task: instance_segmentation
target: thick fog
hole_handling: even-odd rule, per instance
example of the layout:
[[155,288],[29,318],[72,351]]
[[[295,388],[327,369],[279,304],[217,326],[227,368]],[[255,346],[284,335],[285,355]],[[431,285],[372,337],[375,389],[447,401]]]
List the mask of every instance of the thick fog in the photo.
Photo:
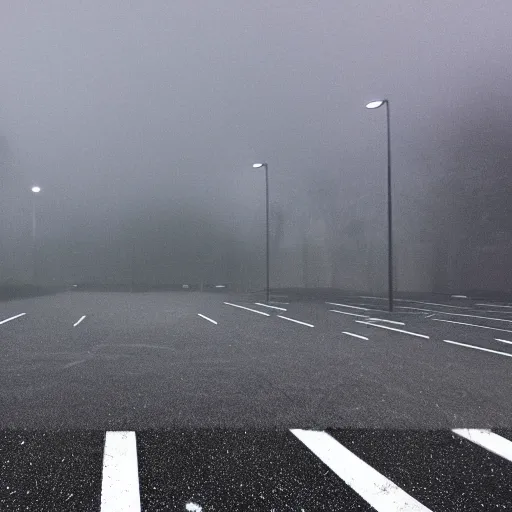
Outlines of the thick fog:
[[[37,280],[43,284],[100,283],[114,284],[229,283],[244,291],[265,286],[265,182],[263,169],[252,169],[254,161],[269,162],[272,287],[327,287],[382,292],[387,286],[386,181],[386,109],[366,110],[366,101],[388,97],[391,109],[395,265],[397,289],[418,291],[503,290],[511,289],[512,207],[510,202],[512,143],[512,79],[510,73],[512,3],[508,0],[325,1],[201,1],[103,2],[5,0],[0,21],[0,136],[1,196],[0,282],[33,282],[32,207],[35,200]],[[43,189],[37,196],[29,190],[35,183]]]

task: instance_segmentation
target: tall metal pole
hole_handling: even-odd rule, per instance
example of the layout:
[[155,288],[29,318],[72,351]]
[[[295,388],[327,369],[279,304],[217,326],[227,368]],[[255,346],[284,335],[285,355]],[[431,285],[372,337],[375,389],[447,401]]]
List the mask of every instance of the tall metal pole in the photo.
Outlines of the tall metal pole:
[[270,287],[270,280],[269,269],[270,265],[269,252],[269,191],[268,170],[268,166],[265,162],[264,166],[265,168],[266,194],[266,302],[269,303]]
[[37,286],[37,262],[36,227],[36,201],[35,194],[33,194],[32,201],[32,260],[32,264],[33,284]]
[[387,180],[387,191],[388,213],[388,289],[389,311],[393,312],[393,258],[392,235],[392,193],[391,170],[391,146],[390,123],[390,111],[389,100],[385,100],[387,117],[387,155],[388,159]]

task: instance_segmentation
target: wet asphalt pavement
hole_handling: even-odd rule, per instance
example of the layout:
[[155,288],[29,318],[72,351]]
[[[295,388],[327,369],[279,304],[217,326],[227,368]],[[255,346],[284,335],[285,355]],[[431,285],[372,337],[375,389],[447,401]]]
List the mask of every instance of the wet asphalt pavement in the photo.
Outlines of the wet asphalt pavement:
[[[0,333],[0,510],[307,510],[398,510],[404,504],[403,510],[511,510],[512,458],[512,410],[510,369],[512,364],[512,306],[468,299],[399,301],[393,315],[385,311],[386,302],[378,298],[346,297],[328,301],[295,301],[280,297],[267,308],[257,295],[185,292],[167,293],[110,293],[76,292],[0,303]],[[489,444],[484,446],[454,433],[451,429],[488,429]],[[293,433],[296,428],[313,433],[312,444]],[[133,438],[113,437],[110,446],[107,433],[132,432]],[[106,492],[108,470],[119,476]],[[339,466],[338,461],[351,461],[354,470]],[[117,491],[129,501],[111,500]],[[333,463],[322,450],[335,454]]]

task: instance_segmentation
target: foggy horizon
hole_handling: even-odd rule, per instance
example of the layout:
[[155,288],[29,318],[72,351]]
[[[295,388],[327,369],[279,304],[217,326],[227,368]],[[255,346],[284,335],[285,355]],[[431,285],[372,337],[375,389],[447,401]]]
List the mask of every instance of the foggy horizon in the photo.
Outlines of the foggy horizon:
[[0,119],[3,220],[0,281],[30,282],[32,183],[43,187],[36,199],[41,280],[46,284],[80,282],[126,282],[133,264],[142,283],[229,281],[249,290],[264,287],[265,232],[264,175],[251,164],[261,160],[269,163],[271,214],[271,285],[275,287],[325,287],[382,292],[386,289],[386,129],[384,110],[365,110],[366,101],[387,97],[391,108],[395,267],[395,287],[403,291],[511,290],[508,257],[512,242],[506,177],[511,158],[509,108],[512,93],[505,67],[511,47],[507,20],[512,7],[503,1],[488,7],[480,1],[407,5],[389,0],[376,9],[370,1],[345,6],[331,0],[316,8],[305,2],[261,2],[256,5],[155,2],[150,5],[45,3],[11,2],[1,22],[0,43],[3,71],[0,81]]

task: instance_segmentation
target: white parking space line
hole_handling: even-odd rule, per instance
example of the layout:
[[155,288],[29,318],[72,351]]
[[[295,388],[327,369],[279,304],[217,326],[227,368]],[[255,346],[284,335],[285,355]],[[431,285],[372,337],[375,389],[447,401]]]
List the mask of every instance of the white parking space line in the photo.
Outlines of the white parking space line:
[[478,306],[492,307],[505,308],[512,308],[512,305],[501,305],[493,304],[479,303],[475,305]]
[[455,313],[437,312],[444,315],[456,316],[467,317],[482,319],[497,321],[512,323],[512,319],[503,319],[494,317],[490,317],[474,315],[466,314]]
[[403,309],[409,309],[433,313],[439,315],[446,315],[453,316],[468,317],[473,318],[490,320],[497,321],[512,323],[512,319],[504,319],[493,317],[482,316],[466,314],[446,312],[420,308],[402,306],[398,306],[398,308]]
[[295,436],[340,478],[378,512],[431,512],[424,506],[395,484],[350,451],[335,439],[325,432],[294,429],[290,431]]
[[197,315],[204,319],[216,325],[218,324],[218,322],[202,314],[197,313],[199,314]]
[[378,321],[392,324],[401,325],[405,325],[405,323],[403,322],[389,320],[385,319],[377,318],[369,318],[368,321]]
[[397,332],[402,333],[408,334],[413,336],[420,337],[426,339],[430,339],[430,337],[426,335],[421,334],[408,331],[387,326],[379,325],[374,323],[363,321],[359,321],[357,320],[354,322],[367,325]]
[[508,357],[512,357],[512,354],[510,354],[494,350],[462,343],[448,340],[442,340],[446,343],[452,344],[460,346],[467,348],[471,348],[477,350],[483,351],[496,354],[501,355]]
[[270,303],[277,304],[288,305],[291,303],[286,302],[274,301],[269,301]]
[[287,309],[286,308],[276,307],[278,306],[273,306],[261,303],[255,303],[255,305],[259,305],[260,306],[269,308],[282,311],[287,311]]
[[365,315],[352,313],[342,311],[334,310],[328,310],[331,312],[352,316],[363,318],[367,318],[368,316],[369,315]]
[[26,315],[26,313],[22,313],[15,316],[5,319],[1,321],[0,320],[0,325],[21,317],[25,315]]
[[503,343],[512,345],[512,341],[510,341],[502,339],[495,338],[495,340]]
[[354,333],[343,331],[342,333],[350,336],[365,340],[369,340],[369,338]]
[[310,327],[314,327],[314,325],[304,322],[287,317],[281,315],[277,315],[277,317],[287,320],[292,322]]
[[73,327],[75,327],[79,325],[86,317],[86,315],[83,315],[74,325],[73,323]]
[[133,512],[141,512],[138,472],[138,468],[135,431],[120,431],[118,432],[106,432],[104,449],[101,500],[101,512],[116,512],[120,511]]
[[432,321],[436,321],[455,324],[460,325],[470,326],[480,328],[497,331],[503,332],[512,333],[512,330],[509,330],[492,327],[485,326],[463,322],[454,321],[450,320],[438,319],[433,318]]
[[467,307],[459,306],[455,306],[446,304],[438,303],[427,302],[414,300],[402,299],[394,299],[395,301],[404,302],[416,303],[420,304],[433,305],[451,308],[458,309],[471,309],[470,307],[466,306]]
[[224,304],[229,305],[233,307],[242,309],[246,310],[265,316],[270,316],[270,314],[256,310],[235,304],[226,302],[224,302]]
[[369,309],[364,307],[355,306],[338,303],[328,302],[326,302],[326,304],[344,307],[361,310],[366,311],[370,310]]
[[487,429],[453,429],[452,431],[456,434],[511,462],[512,462],[512,441],[511,441],[496,434]]

